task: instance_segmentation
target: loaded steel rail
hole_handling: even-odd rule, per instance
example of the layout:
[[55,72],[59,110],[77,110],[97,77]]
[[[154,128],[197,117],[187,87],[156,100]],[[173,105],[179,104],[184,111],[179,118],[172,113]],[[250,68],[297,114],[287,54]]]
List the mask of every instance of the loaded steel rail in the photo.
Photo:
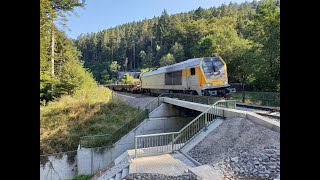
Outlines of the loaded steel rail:
[[253,109],[255,109],[264,110],[272,112],[280,112],[280,107],[263,106],[259,105],[249,104],[241,103],[237,103],[237,105],[235,106],[248,108]]

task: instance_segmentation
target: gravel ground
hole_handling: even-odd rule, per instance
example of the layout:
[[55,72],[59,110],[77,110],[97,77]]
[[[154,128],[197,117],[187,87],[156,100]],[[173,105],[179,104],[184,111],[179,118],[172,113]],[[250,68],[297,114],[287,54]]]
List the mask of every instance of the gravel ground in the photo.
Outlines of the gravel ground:
[[280,174],[280,133],[271,130],[262,126],[253,123],[246,119],[241,118],[237,118],[227,119],[216,129],[212,132],[191,150],[187,154],[202,164],[208,164],[213,165],[214,169],[222,171],[225,179],[275,179]]
[[139,94],[123,92],[114,92],[114,96],[115,95],[120,98],[126,101],[129,105],[137,108],[138,106],[141,109],[145,109],[146,104],[147,105],[157,97],[149,96],[147,96],[143,94]]
[[199,178],[195,175],[188,173],[182,174],[184,175],[176,176],[168,176],[163,174],[159,174],[143,173],[136,173],[134,174],[130,174],[124,178],[122,179],[129,180],[197,180],[201,179]]

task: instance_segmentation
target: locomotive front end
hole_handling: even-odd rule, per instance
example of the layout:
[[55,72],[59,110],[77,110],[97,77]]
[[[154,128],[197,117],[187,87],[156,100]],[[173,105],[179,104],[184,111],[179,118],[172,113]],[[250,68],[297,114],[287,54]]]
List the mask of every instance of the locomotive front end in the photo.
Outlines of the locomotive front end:
[[202,83],[202,89],[203,95],[208,96],[208,95],[213,96],[225,96],[229,94],[230,92],[234,92],[236,90],[233,88],[227,88],[231,85],[228,84],[228,80],[226,64],[220,57],[204,57],[202,60],[201,64],[201,68],[203,72],[204,79],[204,83]]

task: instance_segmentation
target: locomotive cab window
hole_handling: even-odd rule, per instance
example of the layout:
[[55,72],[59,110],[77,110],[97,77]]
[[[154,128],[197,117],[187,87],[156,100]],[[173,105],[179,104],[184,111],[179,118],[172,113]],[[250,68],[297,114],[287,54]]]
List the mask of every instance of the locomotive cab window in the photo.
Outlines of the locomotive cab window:
[[224,68],[223,70],[224,65],[220,58],[216,57],[213,58],[209,57],[204,57],[206,58],[203,58],[202,68],[205,75],[207,79],[211,79],[222,78],[220,77],[224,76]]
[[195,75],[195,68],[192,68],[190,69],[191,75]]

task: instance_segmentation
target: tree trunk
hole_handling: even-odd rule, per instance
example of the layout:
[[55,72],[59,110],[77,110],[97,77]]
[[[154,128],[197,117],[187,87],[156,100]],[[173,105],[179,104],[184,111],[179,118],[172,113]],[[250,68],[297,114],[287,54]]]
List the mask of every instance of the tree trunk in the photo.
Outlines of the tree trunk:
[[55,44],[54,39],[54,25],[52,22],[51,37],[51,58],[52,72],[51,71],[52,75],[53,77],[54,75],[54,42]]
[[134,70],[136,66],[135,65],[135,44],[133,44],[133,68]]

